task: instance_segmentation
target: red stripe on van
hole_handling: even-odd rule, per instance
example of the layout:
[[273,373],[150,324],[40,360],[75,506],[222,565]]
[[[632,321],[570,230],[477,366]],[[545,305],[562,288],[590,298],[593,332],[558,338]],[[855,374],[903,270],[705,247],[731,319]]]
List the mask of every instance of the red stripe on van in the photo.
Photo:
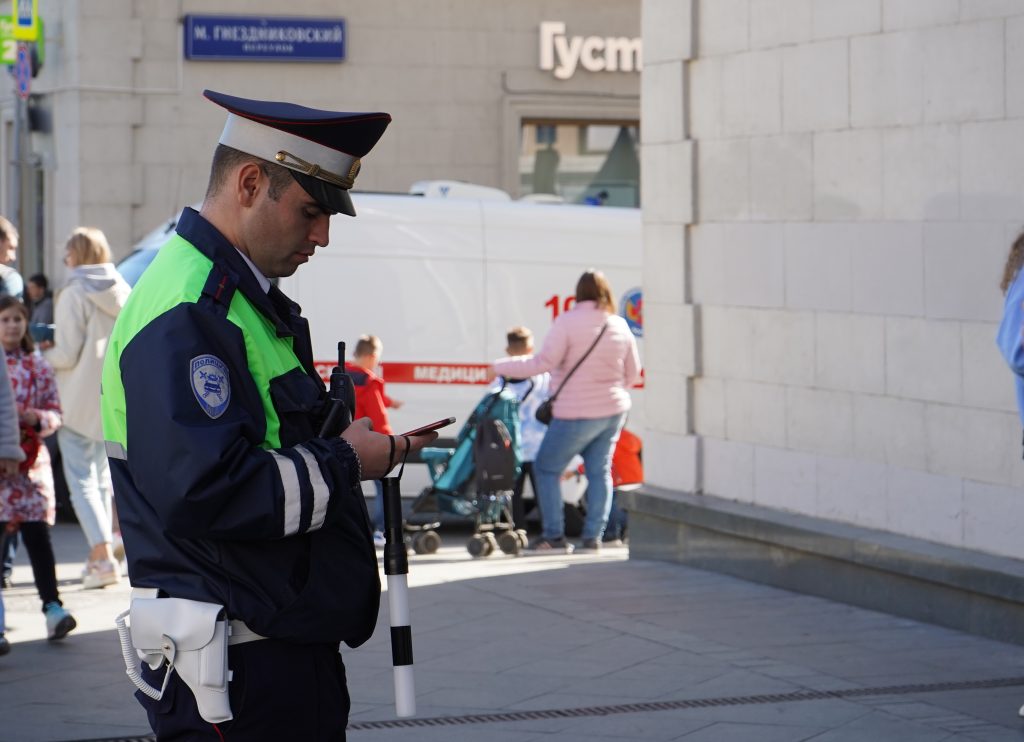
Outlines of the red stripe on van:
[[[488,364],[428,363],[400,362],[387,362],[381,364],[381,376],[388,383],[417,384],[441,384],[484,385],[488,383]],[[335,365],[334,361],[315,361],[315,365],[325,384],[329,384],[331,372]],[[634,388],[643,388],[644,380],[643,375]]]
[[[380,372],[383,379],[389,383],[430,384],[453,384],[486,385],[488,381],[488,364],[421,363],[399,362],[381,363]],[[315,365],[322,378],[328,383],[331,371],[336,363],[327,361],[316,361]]]

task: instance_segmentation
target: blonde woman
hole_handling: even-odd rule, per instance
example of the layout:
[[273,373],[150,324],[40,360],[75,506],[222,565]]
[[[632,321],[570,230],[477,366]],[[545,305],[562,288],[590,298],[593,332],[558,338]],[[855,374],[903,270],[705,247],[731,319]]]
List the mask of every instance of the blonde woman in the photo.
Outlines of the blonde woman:
[[64,425],[57,433],[73,507],[90,547],[87,564],[83,572],[83,588],[101,588],[120,581],[120,571],[112,549],[112,490],[101,425],[99,401],[101,372],[107,342],[117,317],[131,289],[113,267],[110,247],[102,230],[81,226],[72,232],[66,243],[65,264],[70,270],[67,284],[57,296],[54,313],[55,331],[53,344],[43,343],[45,357],[54,368],[61,397],[64,402]]

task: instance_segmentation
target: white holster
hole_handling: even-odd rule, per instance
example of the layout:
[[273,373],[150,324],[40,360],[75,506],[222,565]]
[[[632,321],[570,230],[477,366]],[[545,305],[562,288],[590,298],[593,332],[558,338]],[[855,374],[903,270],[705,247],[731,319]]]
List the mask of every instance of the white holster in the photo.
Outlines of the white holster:
[[[221,605],[179,598],[136,598],[132,599],[130,608],[118,616],[116,620],[128,675],[142,692],[156,700],[162,697],[172,672],[176,672],[194,694],[200,716],[211,724],[232,720],[228,690],[229,675],[227,655],[229,627]],[[168,667],[163,686],[158,691],[141,677],[135,653],[155,671],[166,661]],[[130,627],[125,624],[125,616],[130,616]]]

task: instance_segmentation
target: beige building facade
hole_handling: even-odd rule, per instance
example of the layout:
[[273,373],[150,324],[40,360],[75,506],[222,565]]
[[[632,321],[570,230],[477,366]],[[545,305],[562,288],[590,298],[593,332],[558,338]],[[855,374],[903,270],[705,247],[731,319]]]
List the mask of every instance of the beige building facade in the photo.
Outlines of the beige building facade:
[[[356,189],[406,191],[417,179],[456,179],[502,188],[517,196],[548,189],[571,201],[582,199],[623,130],[638,152],[640,53],[640,0],[523,0],[511,3],[500,0],[301,0],[289,7],[265,0],[39,0],[45,24],[45,64],[32,85],[31,181],[25,188],[38,197],[24,241],[23,269],[60,273],[60,244],[72,228],[83,223],[102,227],[118,255],[184,205],[200,201],[207,181],[209,157],[224,120],[223,111],[202,98],[204,88],[264,100],[286,100],[318,108],[391,112],[395,122],[365,162]],[[286,15],[290,17],[344,19],[344,62],[251,61],[197,61],[184,55],[188,16],[234,16],[249,24]],[[6,134],[0,147],[4,162],[14,157],[14,86],[0,101]],[[14,171],[8,166],[0,177],[0,203],[9,209]],[[638,184],[610,187],[612,199],[639,201]],[[536,157],[541,149],[559,151],[546,159]]]

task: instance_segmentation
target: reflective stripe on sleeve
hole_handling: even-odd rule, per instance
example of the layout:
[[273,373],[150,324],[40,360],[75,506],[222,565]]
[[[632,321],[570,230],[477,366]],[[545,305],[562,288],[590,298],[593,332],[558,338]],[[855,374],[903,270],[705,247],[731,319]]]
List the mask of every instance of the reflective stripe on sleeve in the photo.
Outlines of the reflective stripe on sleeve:
[[292,460],[273,451],[269,451],[278,467],[284,495],[284,512],[283,535],[288,536],[298,532],[301,512],[301,500],[299,479],[296,465]]
[[317,460],[313,454],[303,446],[297,446],[294,450],[298,451],[305,462],[309,475],[309,479],[312,486],[314,499],[310,526],[309,530],[316,530],[322,527],[325,519],[330,493],[329,487],[324,479]]

